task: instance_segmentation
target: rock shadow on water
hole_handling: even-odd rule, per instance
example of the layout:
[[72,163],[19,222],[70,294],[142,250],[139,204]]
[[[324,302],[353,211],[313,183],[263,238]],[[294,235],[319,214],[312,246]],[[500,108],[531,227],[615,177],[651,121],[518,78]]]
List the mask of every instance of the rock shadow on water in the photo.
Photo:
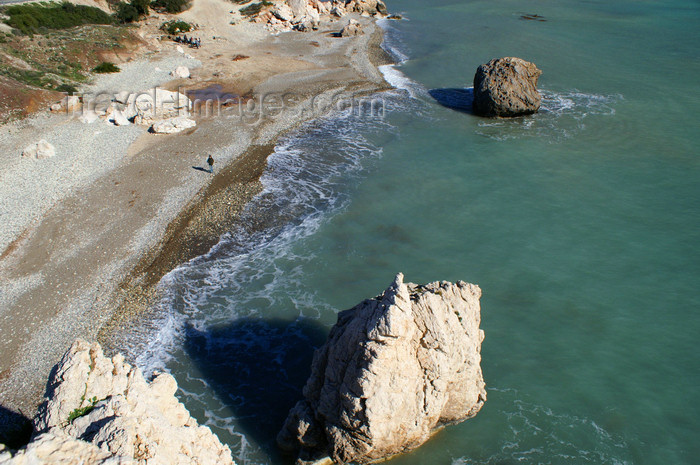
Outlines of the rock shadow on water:
[[309,376],[314,351],[325,342],[329,328],[314,320],[306,319],[291,320],[246,318],[235,321],[225,326],[219,326],[203,331],[190,327],[186,329],[185,349],[219,398],[233,411],[241,431],[250,441],[255,443],[275,461],[285,459],[276,444],[276,436],[281,429],[289,411],[302,397],[302,390]]
[[474,115],[473,109],[474,93],[473,88],[440,88],[438,89],[432,89],[428,91],[429,95],[438,103],[443,106],[450,109]]

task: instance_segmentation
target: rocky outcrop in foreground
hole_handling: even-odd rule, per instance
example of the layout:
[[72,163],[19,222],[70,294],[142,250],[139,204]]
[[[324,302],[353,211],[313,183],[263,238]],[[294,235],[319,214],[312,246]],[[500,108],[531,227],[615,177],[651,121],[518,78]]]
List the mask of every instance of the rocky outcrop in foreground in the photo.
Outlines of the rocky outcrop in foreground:
[[40,463],[127,464],[169,465],[174,464],[220,465],[233,464],[230,449],[221,443],[208,427],[200,426],[174,395],[177,389],[176,381],[170,374],[159,374],[149,384],[138,369],[127,364],[120,354],[110,359],[105,357],[99,345],[77,340],[58,364],[47,386],[46,397],[35,420],[36,435],[28,446],[13,455],[8,452],[0,453],[0,465],[14,465]]
[[531,114],[539,110],[541,102],[541,96],[537,89],[538,78],[543,73],[534,64],[516,57],[506,57],[492,60],[477,69],[474,79],[474,90],[473,111],[479,115],[493,117],[510,117]]
[[298,463],[329,456],[336,463],[354,462],[367,463],[418,447],[429,439],[432,432],[444,425],[456,423],[476,415],[486,400],[486,393],[480,365],[480,349],[484,334],[479,328],[481,291],[478,286],[464,282],[434,282],[423,286],[404,282],[400,273],[391,286],[380,296],[363,302],[351,309],[340,313],[327,341],[314,355],[311,374],[304,389],[304,398],[293,407],[277,440],[282,449],[299,454]]

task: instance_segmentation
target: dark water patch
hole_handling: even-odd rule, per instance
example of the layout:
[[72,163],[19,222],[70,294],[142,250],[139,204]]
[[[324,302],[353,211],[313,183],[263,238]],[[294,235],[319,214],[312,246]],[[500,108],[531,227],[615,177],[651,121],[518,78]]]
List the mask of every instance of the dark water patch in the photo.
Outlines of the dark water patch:
[[244,318],[223,326],[217,326],[203,331],[190,327],[186,328],[184,349],[201,373],[202,379],[213,388],[218,398],[232,410],[242,433],[260,447],[268,457],[280,459],[282,455],[276,445],[276,436],[285,421],[288,412],[302,396],[302,389],[309,375],[314,350],[325,341],[328,328],[314,320],[301,318],[296,320]]
[[188,98],[194,102],[198,101],[203,102],[211,100],[220,102],[225,105],[228,104],[237,104],[242,97],[239,95],[223,89],[223,86],[219,84],[214,84],[201,89],[196,89],[186,90],[185,93],[188,97]]
[[472,104],[473,106],[474,95],[473,88],[440,88],[438,89],[432,89],[428,91],[429,95],[442,106],[465,113],[474,114]]

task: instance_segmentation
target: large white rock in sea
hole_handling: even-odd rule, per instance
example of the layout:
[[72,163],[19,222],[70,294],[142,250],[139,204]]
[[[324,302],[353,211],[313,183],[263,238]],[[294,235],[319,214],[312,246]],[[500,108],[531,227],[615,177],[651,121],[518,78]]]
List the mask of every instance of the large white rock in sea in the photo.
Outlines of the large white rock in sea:
[[510,117],[531,114],[539,110],[541,102],[541,96],[537,89],[538,78],[543,73],[533,63],[514,57],[507,57],[494,59],[478,67],[473,80],[474,90],[473,110],[477,115],[487,116]]
[[[35,420],[36,435],[28,446],[11,456],[7,452],[0,456],[0,464],[63,463],[165,465],[177,464],[208,465],[233,465],[230,449],[221,443],[208,427],[198,425],[174,395],[177,389],[176,381],[170,374],[159,374],[149,384],[137,368],[131,367],[120,354],[110,359],[105,357],[99,345],[78,340],[62,358],[47,385],[46,397]],[[72,460],[60,461],[60,457],[72,457]],[[50,457],[44,461],[34,460],[43,457]]]
[[464,282],[438,282],[422,285],[403,282],[403,275],[399,274],[391,285],[381,296],[367,300],[340,314],[325,343],[314,355],[311,374],[304,389],[304,398],[293,407],[277,440],[281,449],[297,453],[300,461],[309,461],[328,456],[336,463],[376,461],[417,447],[424,443],[437,428],[462,421],[477,414],[487,397],[480,364],[480,349],[484,334],[479,328],[481,291],[478,286]]

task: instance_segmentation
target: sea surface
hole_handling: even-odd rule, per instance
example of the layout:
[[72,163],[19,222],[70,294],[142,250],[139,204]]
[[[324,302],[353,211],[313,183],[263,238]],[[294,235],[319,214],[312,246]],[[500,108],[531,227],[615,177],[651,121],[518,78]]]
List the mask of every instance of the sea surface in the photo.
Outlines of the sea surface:
[[[536,1],[390,0],[390,11],[403,14],[403,21],[384,21],[387,47],[401,64],[382,69],[396,90],[375,97],[383,102],[383,110],[336,114],[307,124],[278,143],[263,177],[264,190],[247,209],[240,227],[225,235],[210,252],[173,271],[160,283],[165,295],[147,322],[135,329],[126,348],[145,371],[168,370],[178,379],[180,398],[199,421],[208,425],[232,450],[238,464],[287,464],[273,444],[288,410],[300,397],[314,348],[322,344],[338,312],[382,292],[400,270],[408,281],[466,280],[482,287],[483,368],[489,399],[477,417],[442,431],[423,447],[391,461],[395,465],[620,464],[695,465],[700,459],[700,94],[700,3],[696,0],[540,0]],[[474,72],[479,65],[500,56],[517,56],[533,62],[543,71],[539,85],[544,97],[539,114],[513,120],[484,119],[443,104],[467,103]]]

